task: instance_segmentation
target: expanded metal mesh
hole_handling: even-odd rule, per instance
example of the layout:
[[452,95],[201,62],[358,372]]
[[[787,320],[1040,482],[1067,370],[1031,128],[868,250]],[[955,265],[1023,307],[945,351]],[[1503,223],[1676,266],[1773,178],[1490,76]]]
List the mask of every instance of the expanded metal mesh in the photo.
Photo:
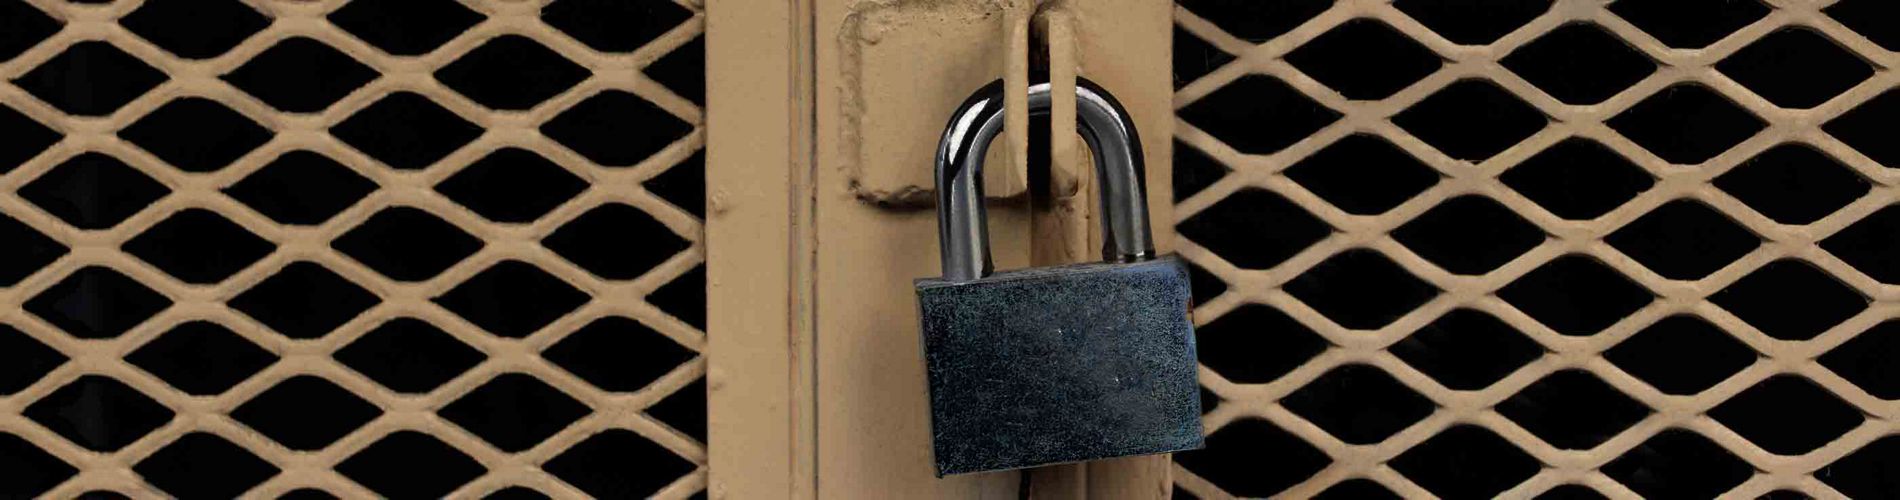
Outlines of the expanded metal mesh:
[[1195,265],[1209,449],[1176,455],[1176,496],[1513,497],[1552,495],[1677,498],[1792,496],[1876,498],[1900,495],[1899,323],[1900,215],[1891,132],[1900,114],[1894,5],[1876,0],[1555,0],[1504,2],[1344,0],[1266,2],[1180,0],[1176,12],[1176,185],[1179,252]]
[[137,498],[308,497],[656,496],[682,499],[702,492],[705,481],[703,201],[703,23],[698,2],[591,0],[126,0],[110,1],[6,0],[0,2],[0,264],[0,496],[67,498],[108,491]]

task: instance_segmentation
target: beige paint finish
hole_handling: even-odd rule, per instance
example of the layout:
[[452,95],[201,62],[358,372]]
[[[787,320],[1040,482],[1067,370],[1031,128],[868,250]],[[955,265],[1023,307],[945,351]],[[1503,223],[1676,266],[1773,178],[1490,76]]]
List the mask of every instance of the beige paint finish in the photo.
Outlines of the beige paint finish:
[[[1018,472],[977,474],[938,479],[933,476],[927,402],[912,280],[938,274],[936,215],[929,205],[933,153],[945,119],[972,90],[1005,74],[1010,22],[1024,17],[1003,15],[1013,6],[995,2],[853,2],[821,0],[816,3],[815,148],[816,269],[817,335],[815,379],[818,493],[819,498],[1013,498],[1021,481]],[[994,259],[1000,268],[1028,265],[1028,248],[1026,204],[1019,200],[991,205]],[[867,179],[875,190],[907,191],[924,202],[894,208],[866,201],[859,193]],[[923,80],[871,79],[870,74],[928,74]],[[905,127],[861,127],[880,119],[906,123]],[[866,68],[867,81],[851,81],[853,68]],[[955,68],[944,74],[933,68]]]
[[[1061,82],[1080,74],[1106,86],[1129,107],[1145,139],[1154,230],[1163,249],[1171,237],[1168,168],[1170,127],[1169,4],[1151,0],[1104,0],[1095,2],[811,0],[779,5],[713,5],[709,9],[709,244],[711,327],[712,497],[717,498],[1016,498],[1024,477],[1016,471],[937,478],[932,475],[926,397],[912,280],[938,274],[936,215],[930,206],[932,158],[945,119],[971,92],[991,80],[1005,78],[1015,89],[1006,101],[1022,109],[1032,23],[1048,41],[1052,77]],[[1058,95],[1057,136],[1054,193],[1026,193],[1026,113],[1008,116],[1009,131],[990,151],[991,231],[999,269],[1090,260],[1098,254],[1088,182],[1091,168],[1073,138],[1073,94]],[[1169,493],[1166,457],[1148,457],[1044,469],[1032,474],[1037,498],[1157,498]]]
[[[762,40],[788,42],[793,39],[796,13],[791,2],[721,2],[707,4],[708,55],[707,78],[708,147],[707,152],[708,330],[722,333],[707,336],[707,363],[709,449],[721,450],[709,455],[709,498],[780,498],[809,487],[809,481],[801,481],[792,452],[798,434],[791,432],[796,410],[787,377],[796,361],[792,344],[791,226],[788,211],[793,194],[794,109],[787,104],[795,93],[796,46],[787,43],[767,44],[781,50],[758,50]],[[717,135],[710,133],[713,114],[719,115]]]
[[[962,2],[863,2],[851,5],[833,37],[819,32],[819,40],[835,47],[836,74],[819,77],[824,84],[836,87],[840,133],[836,140],[843,149],[838,165],[848,173],[852,192],[866,202],[911,210],[931,207],[932,179],[930,168],[904,168],[900,165],[930,165],[937,145],[917,138],[936,138],[961,99],[948,100],[935,97],[965,94],[1004,75],[1024,79],[1028,19],[1034,5],[1027,0],[995,0]],[[1027,189],[1027,172],[1016,160],[1026,148],[1025,122],[1016,125],[1006,143],[1012,147],[992,149],[987,164],[998,167],[994,175],[986,175],[986,194],[995,198],[1019,198]]]

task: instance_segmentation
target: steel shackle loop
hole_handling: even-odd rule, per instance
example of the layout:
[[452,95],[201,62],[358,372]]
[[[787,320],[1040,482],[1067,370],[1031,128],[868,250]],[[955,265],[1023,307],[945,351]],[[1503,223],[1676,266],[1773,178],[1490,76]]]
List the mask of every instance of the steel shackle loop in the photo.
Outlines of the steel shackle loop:
[[[982,180],[983,159],[991,142],[1001,131],[1005,122],[1003,85],[1000,79],[979,89],[954,113],[940,141],[935,161],[939,228],[943,280],[966,281],[988,276],[992,271]],[[1155,256],[1149,225],[1145,187],[1145,166],[1135,126],[1124,108],[1105,89],[1085,79],[1077,78],[1076,101],[1078,128],[1094,159],[1101,200],[1100,207],[1104,238],[1104,260],[1111,262],[1132,262],[1151,259]],[[1042,82],[1028,88],[1029,115],[1044,116],[1051,112],[1051,84]]]

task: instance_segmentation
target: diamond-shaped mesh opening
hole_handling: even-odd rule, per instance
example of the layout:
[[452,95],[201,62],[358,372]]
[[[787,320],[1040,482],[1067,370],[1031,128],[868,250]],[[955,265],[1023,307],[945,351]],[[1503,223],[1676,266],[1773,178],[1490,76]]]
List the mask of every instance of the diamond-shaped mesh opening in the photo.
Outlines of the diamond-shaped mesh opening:
[[275,250],[276,244],[255,235],[211,210],[194,208],[174,213],[122,245],[124,251],[186,282],[202,284],[218,282],[245,268]]
[[[1333,461],[1328,456],[1299,438],[1264,420],[1244,419],[1229,423],[1207,435],[1205,449],[1178,453],[1173,459],[1186,470],[1203,479],[1217,483],[1233,495],[1251,497],[1268,497],[1302,481],[1309,475],[1322,469]],[[1260,467],[1253,457],[1261,450],[1274,450],[1274,467]]]
[[435,186],[437,191],[488,219],[498,222],[523,223],[532,222],[588,187],[585,181],[532,151],[518,148],[504,148],[485,156]]
[[532,376],[520,373],[507,373],[490,380],[437,411],[439,415],[505,451],[516,452],[530,448],[588,413],[587,406]]
[[1655,183],[1654,178],[1622,156],[1598,142],[1579,138],[1569,138],[1539,152],[1499,176],[1499,180],[1545,209],[1562,218],[1584,220],[1596,218],[1620,206],[1642,192],[1649,190]]
[[707,440],[707,389],[705,379],[700,378],[676,391],[671,395],[656,403],[647,410],[648,415],[702,443]]
[[[504,5],[452,0],[345,0],[297,5],[235,0],[15,1],[0,1],[0,95],[0,178],[0,278],[0,309],[20,311],[0,322],[0,397],[0,464],[0,497],[99,498],[557,497],[578,491],[599,496],[705,496],[706,386],[702,373],[707,282],[701,233],[706,204],[703,142],[705,30],[699,2],[555,0]],[[601,454],[586,458],[653,486],[627,494],[538,468],[602,432],[644,443],[667,456]],[[574,341],[590,364],[635,374],[626,381],[593,380],[536,357]],[[584,303],[647,329],[643,338],[592,339],[575,331],[600,315]],[[659,255],[615,271],[631,281],[611,282],[588,271],[626,265],[587,247],[604,240]],[[599,359],[624,340],[661,348],[609,364]],[[547,420],[522,413],[552,402],[565,394],[568,412]],[[604,204],[620,211],[588,227],[582,213]],[[558,232],[571,242],[561,254],[540,247]]]
[[[1176,11],[1177,233],[1187,240],[1200,329],[1210,435],[1272,418],[1292,445],[1231,452],[1222,464],[1177,462],[1175,491],[1200,498],[1276,495],[1588,498],[1877,497],[1890,493],[1900,466],[1887,416],[1897,393],[1888,287],[1900,281],[1884,180],[1900,162],[1890,125],[1900,118],[1900,93],[1885,88],[1896,39],[1890,2],[1720,0],[1565,2],[1544,1],[1230,2],[1183,0]],[[1367,444],[1346,443],[1335,422],[1293,406],[1291,395],[1320,394],[1331,373],[1355,364],[1374,366],[1411,392],[1461,413],[1448,428],[1410,429]],[[1349,77],[1402,70],[1412,44],[1446,57],[1438,70],[1378,97]],[[1253,476],[1278,468],[1276,451],[1309,447],[1346,460],[1268,488],[1254,488]],[[1394,317],[1378,310],[1400,274],[1441,292]],[[1312,55],[1381,39],[1380,26],[1410,41],[1384,39],[1395,52],[1354,58]],[[1390,273],[1326,274],[1325,268],[1354,253],[1390,263]],[[1316,112],[1327,118],[1302,127],[1265,121]],[[1225,465],[1243,473],[1207,474]]]
[[1452,158],[1476,162],[1484,160],[1514,145],[1541,129],[1548,120],[1544,115],[1489,81],[1467,79],[1456,82],[1436,92],[1392,118],[1394,123]]
[[123,448],[170,421],[175,416],[172,410],[118,380],[100,375],[84,375],[24,407],[21,415],[79,446],[95,451],[110,452]]
[[1664,89],[1605,122],[1609,126],[1644,148],[1667,161],[1679,164],[1695,164],[1703,162],[1725,151],[1765,127],[1762,120],[1705,86],[1694,84],[1681,84]]
[[1859,34],[1888,50],[1900,49],[1900,29],[1882,21],[1900,14],[1900,5],[1880,0],[1842,0],[1822,9],[1824,13]]
[[[1359,478],[1346,480],[1332,486],[1314,496],[1315,499],[1330,500],[1346,500],[1351,499],[1364,500],[1387,499],[1399,499],[1403,498],[1376,482],[1368,479]],[[1177,494],[1176,498],[1180,498]]]
[[577,308],[589,299],[587,295],[528,263],[516,260],[508,260],[482,271],[440,297],[434,298],[434,302],[493,334],[513,338],[524,337]]
[[330,133],[351,146],[391,167],[399,169],[421,169],[430,165],[479,136],[483,129],[419,94],[408,91],[392,94],[357,112],[331,129]]
[[379,415],[381,411],[374,405],[361,399],[345,389],[320,377],[305,375],[284,380],[232,410],[231,417],[293,450],[317,450],[329,445]]
[[85,152],[66,160],[32,181],[20,187],[19,195],[39,208],[80,229],[108,229],[129,217],[170,192],[164,185],[113,156],[95,152]]
[[288,492],[279,498],[279,500],[329,500],[339,498],[334,495],[324,491],[312,488],[300,488]]
[[1829,252],[1847,262],[1855,268],[1884,283],[1900,283],[1900,255],[1894,255],[1900,248],[1900,219],[1900,207],[1888,205],[1821,241],[1820,245]]
[[485,500],[530,500],[552,498],[536,490],[527,487],[519,486],[511,486],[503,489],[498,490],[482,498]]
[[0,105],[0,132],[10,139],[0,143],[0,174],[4,174],[14,169],[24,162],[39,154],[49,146],[61,139],[61,134],[10,107]]
[[694,268],[655,290],[646,297],[647,301],[668,315],[703,331],[706,327],[706,269],[704,265]]
[[[614,429],[590,436],[542,465],[543,469],[585,492],[596,497],[638,497],[651,495],[696,466],[663,447],[630,431]],[[642,464],[638,471],[630,472],[623,464]]]
[[705,71],[705,41],[703,35],[675,49],[646,67],[644,73],[675,93],[694,103],[704,103]]
[[1285,56],[1286,62],[1350,99],[1374,100],[1384,98],[1437,70],[1442,64],[1440,58],[1433,52],[1380,22],[1368,19],[1355,19],[1313,39]]
[[1876,498],[1900,490],[1900,436],[1886,436],[1826,466],[1826,474],[1816,474],[1818,479],[1851,498]]
[[1177,115],[1186,123],[1215,137],[1230,147],[1247,154],[1268,154],[1278,151],[1337,120],[1341,114],[1317,103],[1277,78],[1256,74],[1249,74],[1181,108]]
[[1204,303],[1220,295],[1226,291],[1228,285],[1218,277],[1213,275],[1198,265],[1188,261],[1187,265],[1192,295],[1195,303]]
[[1177,3],[1195,14],[1212,22],[1231,35],[1254,42],[1262,42],[1290,31],[1333,6],[1335,0],[1292,0],[1269,2],[1260,2],[1241,0],[1181,0]]
[[288,337],[296,339],[320,338],[379,302],[377,296],[318,264],[307,262],[294,262],[281,271],[231,299],[229,306]]
[[1777,105],[1789,108],[1810,108],[1825,102],[1871,76],[1874,70],[1867,62],[1840,47],[1826,37],[1811,29],[1787,28],[1763,37],[1719,62],[1716,69]]
[[1868,305],[1867,298],[1810,264],[1794,260],[1779,260],[1765,266],[1711,296],[1709,300],[1771,337],[1786,340],[1806,340],[1815,336],[1865,309]]
[[183,436],[148,456],[132,467],[139,476],[165,493],[178,498],[228,498],[235,497],[278,474],[280,469],[243,448],[217,435],[201,432],[193,432]]
[[1540,500],[1592,500],[1609,498],[1587,486],[1572,483],[1557,486],[1533,498]]
[[1740,200],[1749,207],[1778,222],[1786,224],[1807,224],[1823,218],[1868,192],[1871,184],[1867,179],[1822,152],[1803,144],[1782,144],[1762,153],[1713,180],[1715,186]]
[[84,116],[100,116],[110,114],[168,79],[166,74],[106,41],[85,41],[73,44],[60,54],[12,80],[13,84],[64,112]]
[[1384,439],[1432,413],[1434,406],[1431,401],[1417,394],[1383,371],[1367,365],[1354,364],[1340,367],[1324,374],[1282,400],[1284,407],[1345,442],[1355,444],[1372,444]]
[[1498,405],[1498,412],[1558,449],[1580,450],[1593,448],[1650,414],[1649,408],[1629,398],[1595,376],[1580,370],[1565,370],[1553,373],[1533,383]]
[[1594,104],[1613,96],[1655,71],[1655,64],[1640,52],[1599,26],[1587,23],[1574,23],[1555,29],[1501,59],[1500,63],[1547,93],[1568,104]]
[[430,279],[483,247],[481,240],[423,210],[413,207],[397,206],[378,212],[362,224],[350,230],[331,242],[332,247],[384,275],[400,281],[417,281]]
[[46,452],[26,440],[11,434],[0,434],[0,470],[9,471],[10,481],[0,482],[0,495],[28,498],[37,496],[58,485],[78,472],[73,466]]
[[223,76],[224,80],[280,110],[296,113],[308,113],[321,111],[378,76],[376,71],[325,43],[306,37],[293,37],[282,41],[250,59],[246,64]]
[[1418,279],[1377,252],[1359,249],[1341,253],[1315,266],[1286,284],[1285,290],[1343,327],[1357,329],[1374,329],[1383,327],[1437,295],[1439,290],[1432,285]]
[[448,444],[428,434],[411,430],[401,430],[383,437],[335,466],[337,472],[380,495],[389,498],[441,498],[486,472],[485,467]]
[[172,305],[172,301],[164,295],[117,271],[105,267],[89,266],[78,270],[47,289],[25,301],[23,309],[69,334],[82,339],[113,338]]
[[634,94],[621,91],[607,91],[588,98],[542,125],[541,132],[561,144],[574,150],[597,164],[610,167],[629,167],[658,152],[689,133],[692,126],[649,101]]
[[0,6],[0,62],[11,59],[59,31],[64,24],[27,2],[8,2]]
[[1248,304],[1231,311],[1196,329],[1196,342],[1202,363],[1228,380],[1239,383],[1266,383],[1278,378],[1325,350],[1330,343],[1277,309],[1264,305]]
[[219,56],[270,24],[270,19],[238,0],[148,0],[138,8],[119,20],[120,25],[142,38],[180,57],[192,59],[204,59]]
[[126,361],[158,377],[179,390],[195,395],[218,395],[279,360],[278,356],[257,346],[220,324],[200,320],[180,324],[126,356]]
[[1683,48],[1702,48],[1767,15],[1771,9],[1756,0],[1690,0],[1663,2],[1636,0],[1619,0],[1612,4],[1609,10],[1670,47]]
[[1537,472],[1542,467],[1538,461],[1495,433],[1475,425],[1457,425],[1444,430],[1393,459],[1390,466],[1435,495],[1445,498],[1489,498],[1517,485]]
[[1187,84],[1232,61],[1234,56],[1218,49],[1204,40],[1183,29],[1176,27],[1173,32],[1173,66],[1174,86],[1177,90]]
[[[1440,177],[1436,172],[1386,140],[1370,135],[1357,134],[1347,136],[1325,147],[1285,170],[1286,176],[1341,210],[1358,215],[1377,215],[1395,207],[1437,183]],[[1377,183],[1362,182],[1370,178],[1381,179]]]
[[224,189],[224,193],[279,223],[295,225],[314,225],[323,223],[375,190],[377,184],[325,155],[305,150],[296,150],[285,153],[236,183]]
[[1182,236],[1212,250],[1237,266],[1250,269],[1265,269],[1276,265],[1330,234],[1332,226],[1301,209],[1298,205],[1275,193],[1258,189],[1242,189],[1196,214],[1180,224],[1177,229]]
[[1667,278],[1686,280],[1698,279],[1725,266],[1756,248],[1760,243],[1759,238],[1706,204],[1688,200],[1674,200],[1660,206],[1605,237],[1603,241]]
[[706,205],[705,196],[706,191],[705,154],[703,150],[642,183],[644,187],[650,192],[696,217],[704,217]]
[[[1693,395],[1713,386],[1756,361],[1757,353],[1707,321],[1695,316],[1677,315],[1665,318],[1645,328],[1604,353],[1607,360],[1666,394]],[[1694,353],[1698,362],[1684,363],[1683,353]]]
[[456,91],[490,108],[506,110],[520,110],[530,108],[567,89],[588,76],[589,72],[532,39],[517,35],[505,35],[490,40],[435,72],[435,78]]
[[416,318],[401,317],[385,322],[334,353],[338,361],[392,390],[404,393],[425,393],[458,376],[484,359],[483,353],[465,344],[428,322]]
[[1392,236],[1408,248],[1441,267],[1456,274],[1481,274],[1501,266],[1544,241],[1544,233],[1495,201],[1481,196],[1463,196],[1445,201],[1392,232]]
[[1796,455],[1810,451],[1832,440],[1861,423],[1865,419],[1860,411],[1804,378],[1792,375],[1780,375],[1765,380],[1732,397],[1708,412],[1709,416],[1771,453],[1786,455]]
[[326,16],[328,21],[358,38],[390,54],[409,56],[427,53],[485,19],[482,15],[453,0],[412,0],[399,2],[352,2]]
[[630,392],[638,390],[695,356],[694,352],[633,319],[619,316],[609,316],[591,322],[542,352],[543,357],[604,390]]
[[1754,468],[1701,435],[1682,429],[1668,429],[1650,438],[1602,467],[1603,473],[1646,498],[1712,498],[1747,480],[1754,472]]
[[1856,151],[1890,168],[1900,164],[1900,146],[1887,139],[1885,126],[1900,118],[1900,91],[1888,91],[1824,124],[1823,129],[1829,134],[1849,145]]
[[1900,322],[1888,321],[1874,327],[1823,355],[1817,360],[1824,366],[1875,397],[1885,400],[1900,400]]
[[1564,335],[1582,336],[1594,334],[1653,301],[1654,295],[1596,259],[1574,254],[1560,257],[1530,272],[1497,292],[1498,296],[1543,324]]
[[218,170],[269,140],[273,133],[248,118],[210,99],[191,97],[171,101],[119,132],[119,136],[178,168],[192,172],[206,172]]
[[542,244],[562,257],[603,278],[618,280],[633,279],[688,247],[690,243],[676,235],[646,212],[630,205],[611,203],[594,208],[566,223],[542,240]]
[[66,362],[68,358],[56,350],[20,331],[8,325],[0,324],[0,395],[10,395],[28,387],[50,371]]
[[1438,382],[1454,390],[1477,390],[1486,387],[1540,356],[1544,352],[1541,347],[1495,317],[1474,309],[1454,309],[1389,348],[1394,355]]
[[0,218],[0,241],[6,241],[8,245],[0,246],[0,286],[11,286],[56,260],[70,251],[68,247],[33,228],[13,219]]
[[1487,44],[1516,29],[1549,9],[1553,0],[1514,0],[1501,2],[1480,0],[1398,0],[1393,4],[1397,9],[1422,23],[1434,32],[1458,44],[1473,45]]
[[634,50],[682,24],[694,15],[692,11],[673,2],[658,0],[625,1],[621,0],[558,0],[543,10],[541,16],[544,22],[596,49],[605,52],[625,52]]

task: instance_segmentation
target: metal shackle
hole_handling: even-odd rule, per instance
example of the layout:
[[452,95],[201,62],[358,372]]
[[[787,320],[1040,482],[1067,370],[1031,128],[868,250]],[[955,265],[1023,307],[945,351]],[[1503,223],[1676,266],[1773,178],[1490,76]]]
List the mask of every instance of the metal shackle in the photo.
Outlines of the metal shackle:
[[[980,88],[953,114],[942,137],[935,160],[935,174],[943,280],[966,281],[990,275],[992,268],[981,172],[988,147],[1005,123],[1003,82],[999,80]],[[1145,167],[1136,130],[1124,107],[1103,88],[1085,79],[1077,78],[1076,105],[1078,129],[1094,158],[1100,194],[1100,209],[1104,238],[1104,259],[1109,262],[1133,262],[1152,259],[1155,255],[1149,226],[1144,177]],[[1051,83],[1041,83],[1028,87],[1029,115],[1044,116],[1051,112]]]

